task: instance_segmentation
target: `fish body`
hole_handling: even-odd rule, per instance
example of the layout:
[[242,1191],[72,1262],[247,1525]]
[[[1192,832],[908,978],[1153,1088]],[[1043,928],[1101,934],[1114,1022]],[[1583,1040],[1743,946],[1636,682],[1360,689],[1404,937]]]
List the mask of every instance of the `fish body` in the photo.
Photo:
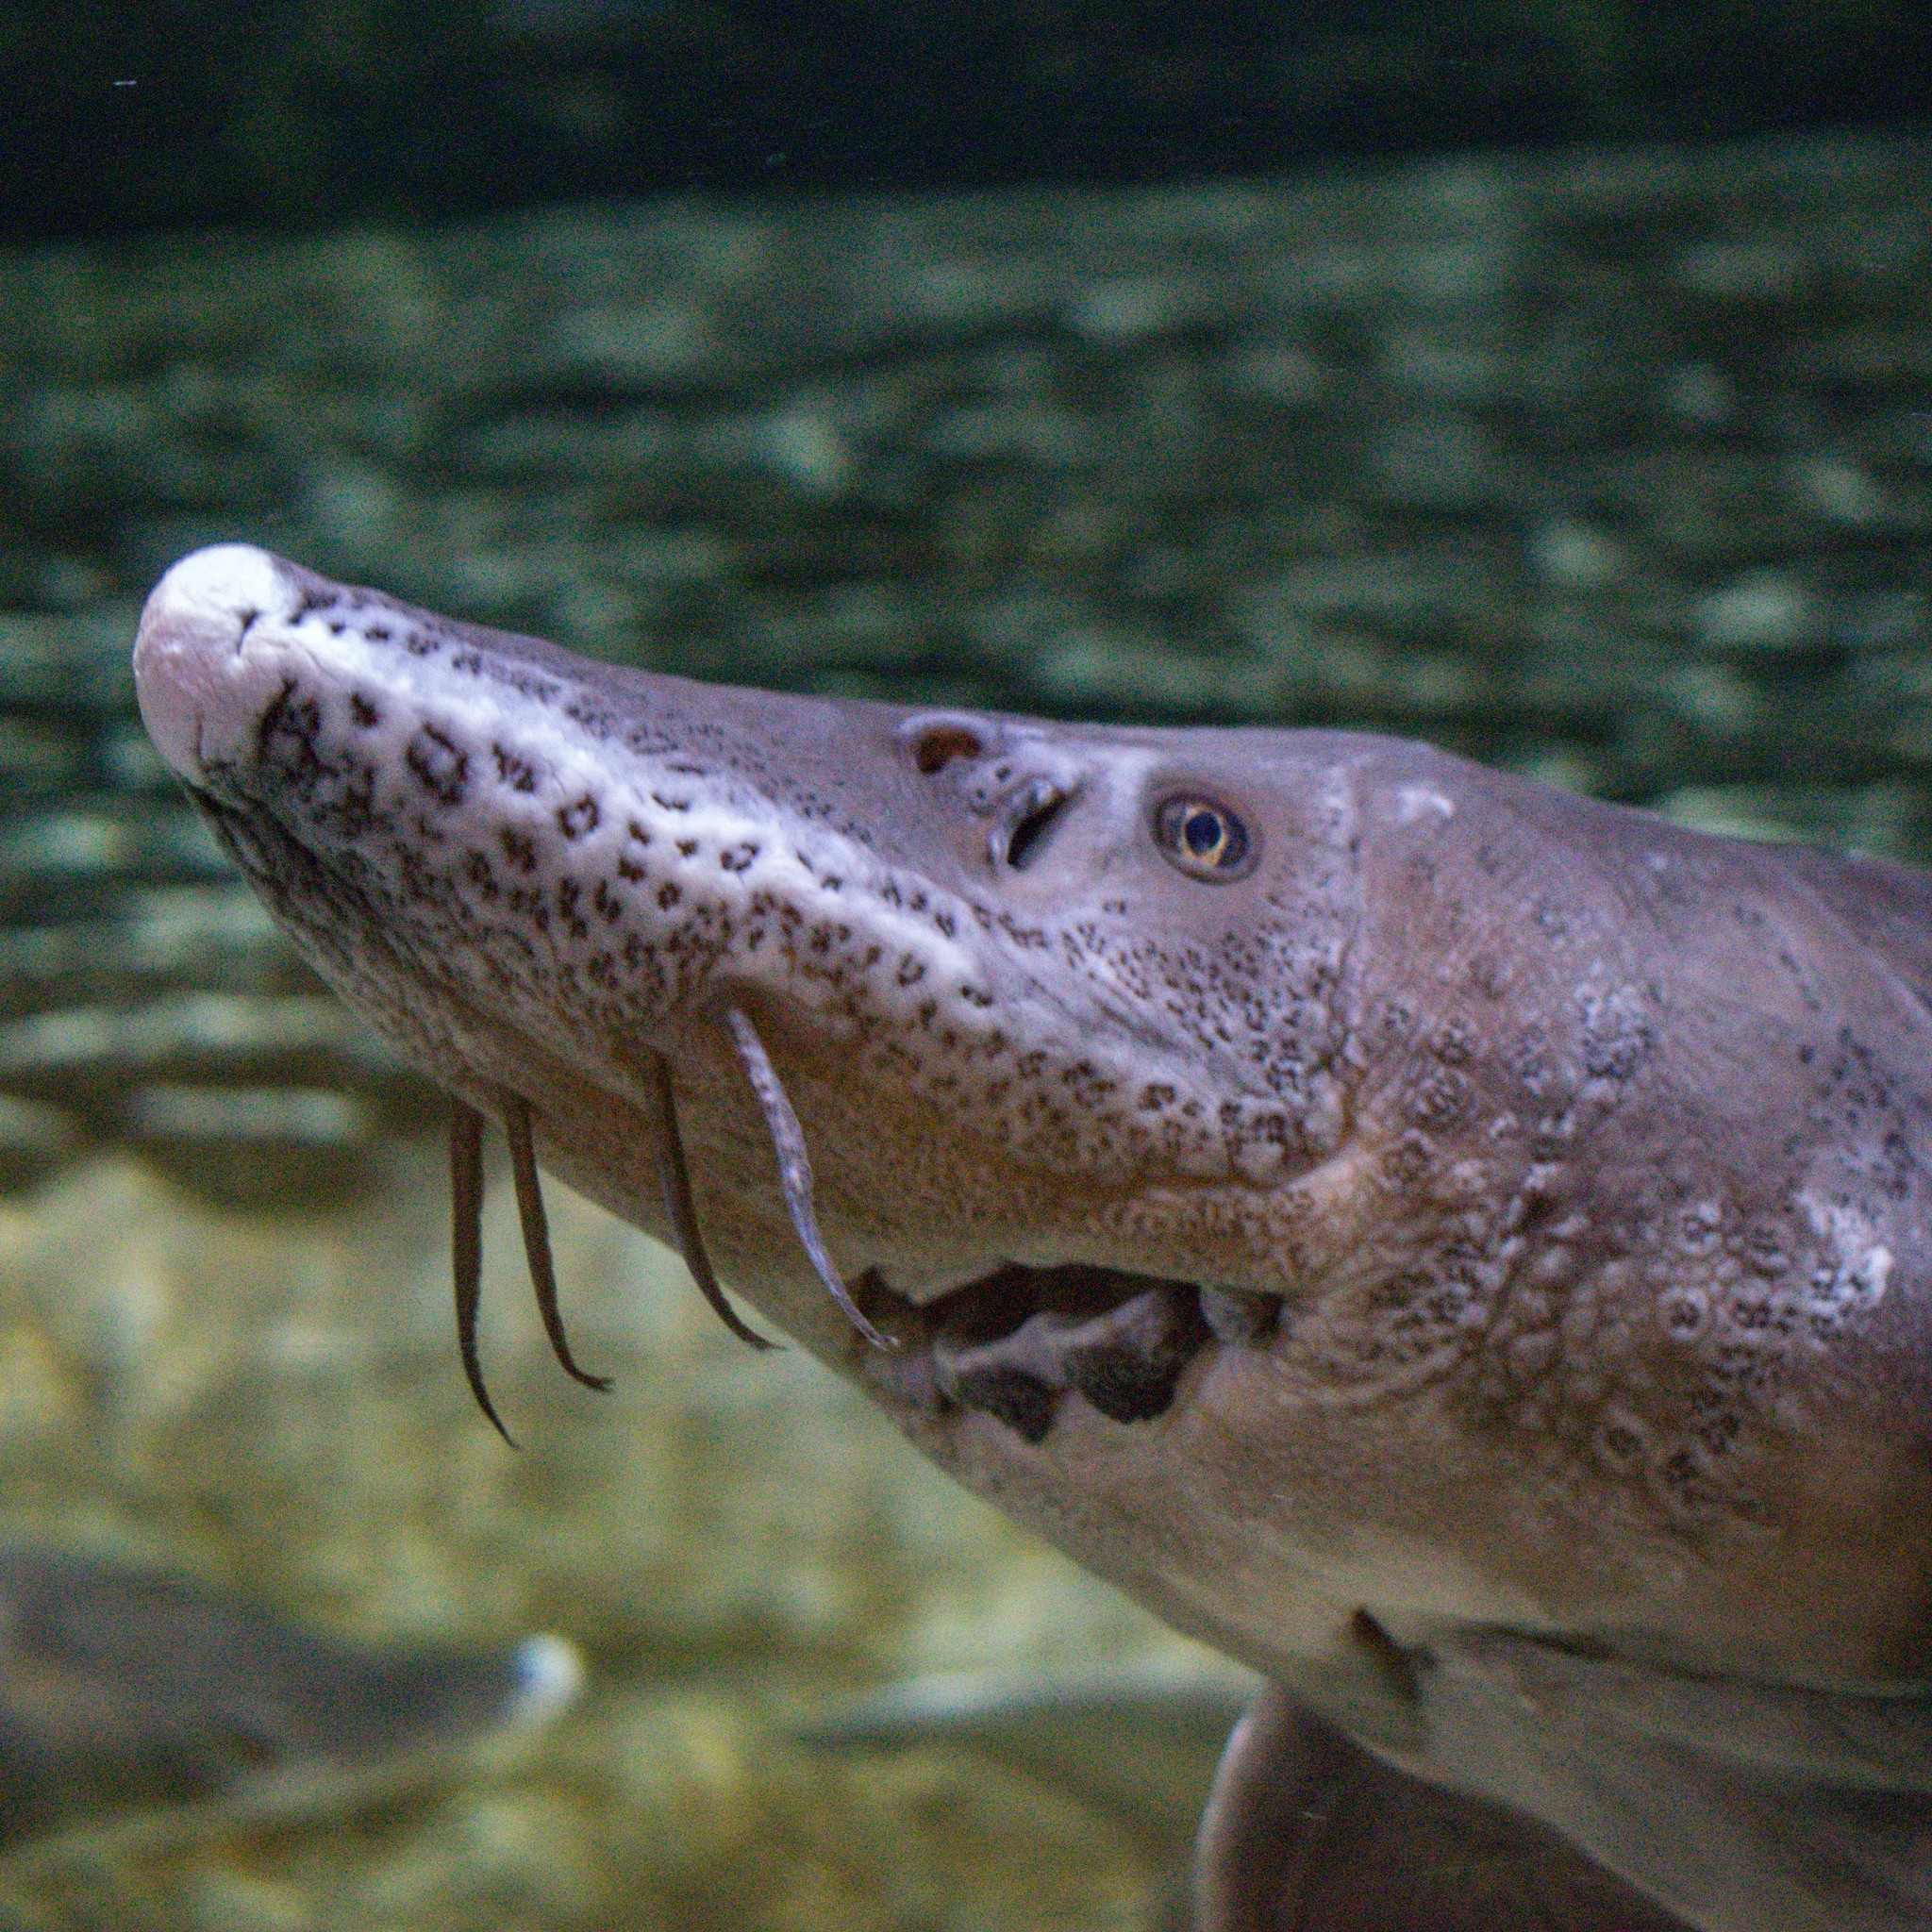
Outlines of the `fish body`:
[[[1707,1932],[1905,1927],[1932,1913],[1925,1855],[1932,1516],[1932,881],[1883,862],[1711,838],[1396,741],[1342,732],[1123,728],[767,695],[586,662],[548,644],[456,624],[231,545],[182,560],[149,598],[135,663],[148,729],[278,921],[347,1000],[472,1111],[531,1126],[542,1162],[625,1218],[663,1235],[879,1402],[940,1464],[1173,1623],[1267,1675],[1295,1710],[1386,1773],[1534,1824],[1508,1855],[1532,1866],[1550,1837],[1582,1857],[1563,1924],[1608,1927],[1604,1898],[1635,1891]],[[1223,1795],[1292,1785],[1310,1732],[1257,1724]],[[1289,1906],[1231,1906],[1204,1877],[1204,1924],[1286,1926]]]
[[19,1545],[0,1550],[0,1842],[10,1842],[119,1809],[235,1799],[293,1803],[336,1782],[379,1774],[496,1730],[541,1724],[568,1706],[581,1682],[582,1664],[562,1639],[538,1635],[506,1649],[374,1645],[328,1636],[262,1607],[182,1579],[70,1552]]

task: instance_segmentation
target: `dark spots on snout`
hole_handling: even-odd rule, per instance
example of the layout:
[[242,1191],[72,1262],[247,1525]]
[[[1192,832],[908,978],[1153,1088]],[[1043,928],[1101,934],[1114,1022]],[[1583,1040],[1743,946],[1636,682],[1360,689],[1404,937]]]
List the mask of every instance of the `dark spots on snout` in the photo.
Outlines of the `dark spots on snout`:
[[536,791],[538,779],[536,769],[528,759],[500,744],[492,744],[491,748],[499,783],[508,790],[526,794]]
[[1686,1345],[1699,1341],[1709,1331],[1710,1311],[1707,1296],[1695,1287],[1676,1287],[1658,1302],[1657,1318],[1662,1330],[1674,1341]]
[[453,808],[462,803],[467,788],[469,764],[467,754],[435,725],[424,724],[413,735],[405,753],[405,762],[429,794],[444,807]]
[[312,697],[301,694],[294,681],[288,681],[265,709],[257,731],[259,755],[264,764],[300,772],[315,768],[321,763],[316,746],[321,727],[320,707]]
[[575,842],[595,830],[601,821],[601,812],[596,799],[588,793],[558,809],[557,818],[559,828],[566,840]]

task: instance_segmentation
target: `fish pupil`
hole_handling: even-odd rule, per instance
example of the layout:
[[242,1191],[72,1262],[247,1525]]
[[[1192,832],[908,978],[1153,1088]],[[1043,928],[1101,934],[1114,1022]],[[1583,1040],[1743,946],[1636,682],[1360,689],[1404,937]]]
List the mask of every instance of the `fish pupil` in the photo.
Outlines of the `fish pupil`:
[[1196,858],[1206,858],[1214,857],[1227,841],[1227,828],[1218,813],[1203,808],[1191,814],[1184,830],[1184,841]]

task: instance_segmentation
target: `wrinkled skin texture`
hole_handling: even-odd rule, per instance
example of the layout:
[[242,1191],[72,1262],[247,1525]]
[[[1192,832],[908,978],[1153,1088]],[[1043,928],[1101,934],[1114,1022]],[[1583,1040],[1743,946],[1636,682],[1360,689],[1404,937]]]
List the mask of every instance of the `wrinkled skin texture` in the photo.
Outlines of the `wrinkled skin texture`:
[[[1519,1859],[1554,1835],[1708,1932],[1912,1925],[1926,1912],[1928,1611],[1932,885],[1889,864],[1710,839],[1394,741],[1338,733],[1108,728],[773,696],[588,664],[546,644],[460,626],[234,546],[183,560],[149,599],[135,662],[148,728],[285,927],[343,995],[434,1077],[489,1114],[527,1100],[544,1163],[631,1222],[668,1232],[652,1174],[654,1056],[667,1058],[705,1242],[725,1283],[876,1398],[940,1464],[1175,1624],[1257,1668],[1377,1765],[1531,1815]],[[808,1266],[779,1194],[770,1135],[724,1016],[751,1021],[805,1132],[821,1224],[841,1276],[899,1348],[865,1346]],[[1563,1924],[1621,1925],[1584,1897]]]

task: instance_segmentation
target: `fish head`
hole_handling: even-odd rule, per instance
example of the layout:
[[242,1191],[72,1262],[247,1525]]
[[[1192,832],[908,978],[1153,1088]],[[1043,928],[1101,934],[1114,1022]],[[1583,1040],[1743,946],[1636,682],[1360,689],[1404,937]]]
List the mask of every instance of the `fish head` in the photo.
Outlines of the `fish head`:
[[430,1075],[486,1113],[526,1103],[546,1165],[630,1222],[672,1231],[653,1161],[670,1092],[704,1244],[733,1289],[878,1400],[930,1456],[1176,1623],[1268,1672],[1330,1671],[1373,1703],[1432,1627],[1506,1624],[1714,1658],[1901,1660],[1923,1646],[1928,1457],[1926,1362],[1924,1011],[1772,858],[1524,784],[1419,746],[1336,732],[1156,731],[754,692],[587,661],[545,643],[450,622],[238,545],[184,558],[149,598],[135,659],[148,729],[280,923],[341,994]]

